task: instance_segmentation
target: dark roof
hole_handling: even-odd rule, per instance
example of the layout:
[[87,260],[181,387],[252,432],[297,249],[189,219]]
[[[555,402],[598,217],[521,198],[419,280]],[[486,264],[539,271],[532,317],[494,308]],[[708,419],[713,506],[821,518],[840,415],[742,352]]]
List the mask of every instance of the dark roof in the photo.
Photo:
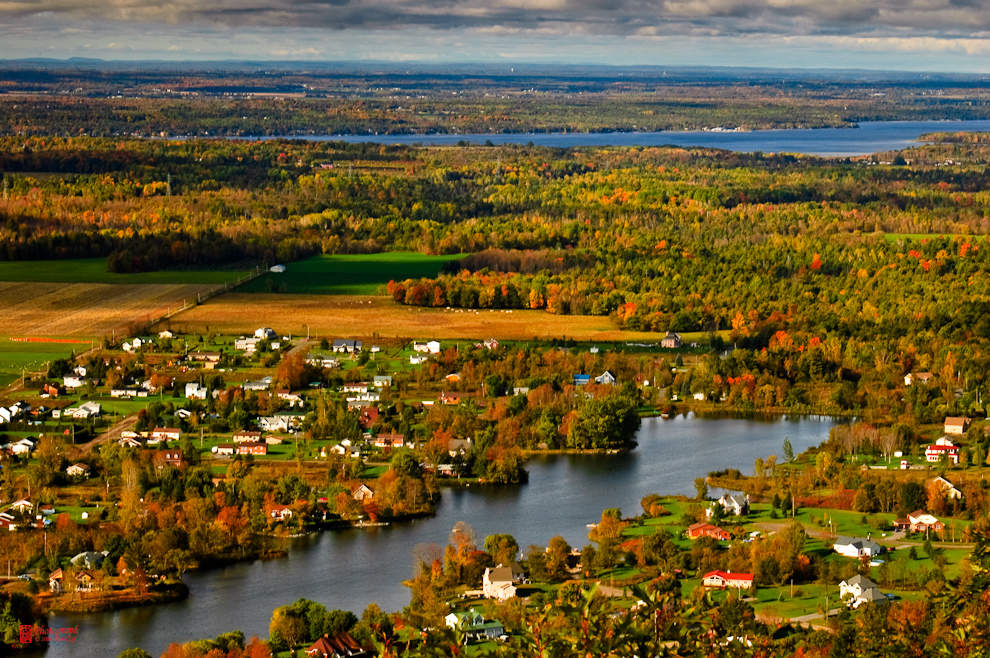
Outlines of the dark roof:
[[319,656],[323,658],[339,657],[353,657],[366,656],[370,655],[347,632],[342,632],[332,637],[325,635],[320,638],[306,650],[308,655]]

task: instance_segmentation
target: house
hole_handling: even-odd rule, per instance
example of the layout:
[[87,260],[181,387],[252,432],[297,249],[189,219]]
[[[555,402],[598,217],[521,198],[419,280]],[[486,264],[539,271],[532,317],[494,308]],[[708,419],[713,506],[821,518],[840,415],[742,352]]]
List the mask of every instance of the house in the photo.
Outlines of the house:
[[211,452],[219,456],[229,456],[235,454],[236,450],[235,446],[232,444],[218,444],[211,449]]
[[158,333],[158,337],[161,339],[170,339],[174,337],[174,333],[169,330],[164,330]]
[[87,401],[74,408],[63,410],[62,417],[69,417],[77,419],[86,419],[99,416],[103,410],[99,403],[91,401]]
[[393,379],[392,376],[382,375],[378,375],[373,377],[373,385],[379,388],[386,387],[391,387]]
[[584,386],[590,383],[591,379],[590,375],[584,374],[574,374],[572,377],[572,382],[574,386]]
[[959,458],[960,448],[945,437],[941,437],[933,444],[926,447],[925,453],[926,461],[930,463],[938,463],[944,454],[952,464],[958,464]]
[[211,368],[220,361],[222,355],[218,352],[206,352],[201,351],[197,352],[192,352],[188,354],[188,358],[193,361],[204,362],[207,368]]
[[260,442],[247,442],[241,443],[236,446],[236,454],[241,455],[267,455],[268,449],[267,443],[258,441]]
[[905,386],[912,386],[915,382],[927,385],[932,379],[934,375],[930,372],[920,372],[916,373],[909,373],[904,376],[904,382]]
[[172,466],[176,468],[183,468],[186,464],[186,460],[181,450],[155,450],[153,457],[153,461],[158,470],[167,466]]
[[427,357],[415,355],[410,355],[409,359],[410,365],[419,365],[427,361]]
[[502,601],[515,597],[516,593],[516,588],[513,584],[513,577],[511,568],[499,565],[497,568],[486,568],[483,577],[482,590],[485,598],[491,598]]
[[294,512],[286,505],[274,504],[269,509],[269,517],[274,520],[279,521],[283,521],[292,517]]
[[49,587],[51,592],[56,593],[60,593],[64,591],[64,583],[63,585],[64,575],[62,569],[58,568],[49,575]]
[[753,586],[754,582],[754,575],[751,573],[732,572],[716,570],[705,574],[702,581],[704,586],[723,589],[730,588],[750,590]]
[[702,537],[710,537],[722,541],[727,541],[732,538],[729,532],[717,526],[704,522],[701,522],[690,525],[686,533],[688,538],[693,540]]
[[720,498],[711,505],[706,511],[706,517],[711,518],[715,506],[720,506],[726,515],[739,516],[748,514],[750,509],[750,501],[748,495],[724,494]]
[[392,434],[382,434],[375,437],[373,444],[377,447],[385,449],[399,449],[405,446],[404,435],[402,434],[390,433]]
[[476,610],[453,612],[444,617],[446,627],[456,630],[460,630],[463,634],[466,643],[496,639],[506,634],[503,625],[497,621],[488,621]]
[[244,430],[233,433],[232,439],[234,443],[254,443],[262,440],[262,432],[258,431],[242,431]]
[[244,381],[241,386],[244,391],[249,391],[258,392],[265,391],[269,388],[271,381],[271,377],[265,377],[260,380],[254,381]]
[[470,452],[473,446],[473,440],[470,438],[464,439],[452,438],[447,441],[447,449],[449,456],[454,457]]
[[66,472],[70,477],[88,478],[90,474],[90,468],[87,464],[81,463],[75,463],[67,467]]
[[118,442],[125,447],[129,447],[138,448],[142,446],[142,443],[135,437],[122,435]]
[[14,512],[22,515],[29,514],[33,511],[34,507],[33,503],[25,499],[21,499],[11,504],[10,509]]
[[3,512],[5,513],[0,513],[0,529],[5,529],[9,531],[14,531],[17,529],[17,525],[15,522],[15,518],[11,514]]
[[661,340],[661,347],[669,349],[677,349],[681,347],[683,342],[680,335],[669,330]]
[[595,382],[598,384],[614,386],[617,382],[617,378],[613,372],[609,370],[605,370],[601,375],[595,377]]
[[302,422],[302,415],[295,413],[282,413],[271,416],[263,416],[258,418],[258,423],[261,430],[267,432],[286,432],[293,431],[299,428]]
[[242,351],[248,354],[252,354],[256,352],[258,344],[263,340],[252,335],[252,337],[241,337],[234,340],[234,350]]
[[86,569],[75,572],[74,576],[77,591],[91,591],[95,584],[95,575]]
[[11,452],[15,455],[30,455],[35,447],[35,443],[27,437],[16,442],[11,445]]
[[374,425],[377,421],[380,413],[377,407],[366,406],[360,409],[358,423],[364,429],[368,429]]
[[958,500],[962,498],[962,492],[944,477],[938,476],[931,481],[935,486],[939,487],[944,496],[951,500],[954,499]]
[[446,375],[445,378],[446,381],[452,383],[456,383],[461,381],[461,374],[458,372],[453,372]]
[[350,339],[334,339],[332,345],[333,352],[340,353],[348,353],[353,354],[361,351],[363,347],[362,341]]
[[306,650],[306,654],[315,658],[370,658],[375,654],[362,648],[347,631],[333,636],[325,634]]
[[286,270],[286,266],[282,264],[277,264],[269,267],[269,272],[274,273],[284,273]]
[[276,391],[276,397],[281,400],[287,402],[289,407],[293,408],[297,407],[301,408],[305,406],[305,402],[301,395],[294,393],[287,389],[280,389]]
[[150,434],[150,438],[162,441],[168,441],[170,440],[175,441],[180,440],[181,432],[178,428],[166,427],[155,427]]
[[185,384],[184,394],[187,399],[193,399],[206,400],[208,392],[206,388],[201,386],[198,382],[190,382]]
[[966,417],[946,417],[944,423],[944,434],[963,435],[969,427],[970,419]]
[[363,482],[352,489],[352,494],[353,499],[359,502],[369,501],[374,498],[374,491]]
[[85,386],[86,382],[84,378],[74,375],[67,375],[63,377],[63,384],[64,388],[69,389],[76,389]]
[[442,392],[440,397],[439,402],[444,405],[457,405],[461,403],[461,398],[459,395],[452,393]]
[[529,387],[521,386],[514,386],[513,389],[513,396],[517,395],[528,396],[530,389]]
[[842,581],[839,585],[840,597],[849,607],[856,608],[865,603],[886,600],[886,598],[880,591],[876,583],[864,576],[858,574],[846,580]]
[[926,533],[930,530],[940,533],[944,528],[944,524],[934,516],[922,510],[918,510],[907,515],[907,519],[911,531]]
[[838,536],[834,542],[833,549],[839,554],[847,557],[858,558],[867,557],[871,558],[876,556],[884,550],[882,546],[873,541],[868,538],[855,538],[843,536]]
[[265,327],[256,329],[254,333],[254,337],[261,339],[266,339],[270,340],[278,337],[278,334],[272,329],[268,327]]

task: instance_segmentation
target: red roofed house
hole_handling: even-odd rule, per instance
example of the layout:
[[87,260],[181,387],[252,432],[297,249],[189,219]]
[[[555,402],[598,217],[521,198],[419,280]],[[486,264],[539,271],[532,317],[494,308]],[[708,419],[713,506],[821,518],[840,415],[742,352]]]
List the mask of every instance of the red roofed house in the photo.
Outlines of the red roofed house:
[[269,509],[269,515],[273,520],[282,521],[293,516],[292,510],[287,505],[274,504]]
[[716,570],[703,575],[703,585],[706,587],[748,589],[753,588],[753,581],[754,577],[752,573],[738,573]]
[[728,541],[731,537],[729,532],[717,526],[708,523],[700,522],[692,525],[687,529],[687,535],[689,539],[696,539],[702,537],[711,537],[718,540]]
[[378,420],[379,414],[378,408],[374,407],[364,407],[360,409],[359,424],[364,429],[369,429]]
[[388,449],[399,449],[405,446],[404,434],[390,433],[392,434],[382,434],[375,437],[373,444],[378,447]]
[[153,457],[153,462],[158,469],[168,465],[178,468],[184,467],[187,463],[181,450],[159,450],[154,452]]
[[939,461],[944,453],[949,461],[954,464],[958,464],[960,451],[958,446],[954,445],[948,438],[942,437],[933,444],[926,447],[925,453],[926,461],[931,463],[935,463]]
[[369,658],[374,654],[362,648],[346,631],[331,637],[325,634],[306,650],[307,655],[316,658]]

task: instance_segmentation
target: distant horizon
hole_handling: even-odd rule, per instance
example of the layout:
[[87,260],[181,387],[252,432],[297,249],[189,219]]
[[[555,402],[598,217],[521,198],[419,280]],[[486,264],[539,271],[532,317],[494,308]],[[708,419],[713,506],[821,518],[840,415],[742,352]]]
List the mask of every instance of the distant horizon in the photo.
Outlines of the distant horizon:
[[[433,69],[453,66],[486,70],[519,67],[548,70],[604,69],[618,71],[662,72],[666,70],[679,72],[702,71],[748,72],[757,73],[776,72],[796,74],[815,73],[834,75],[845,73],[856,74],[911,76],[930,75],[990,79],[990,72],[941,69],[875,68],[860,66],[790,66],[683,63],[673,64],[651,63],[624,63],[524,60],[493,61],[489,60],[414,60],[364,59],[301,59],[236,57],[191,59],[90,57],[77,55],[62,57],[29,56],[25,57],[0,57],[0,66],[14,64],[59,65],[115,65],[151,66],[156,65],[178,66],[241,65],[246,67],[280,65],[296,67],[328,67],[355,68],[367,66],[389,67],[394,69],[411,68]],[[536,71],[504,71],[522,73]]]

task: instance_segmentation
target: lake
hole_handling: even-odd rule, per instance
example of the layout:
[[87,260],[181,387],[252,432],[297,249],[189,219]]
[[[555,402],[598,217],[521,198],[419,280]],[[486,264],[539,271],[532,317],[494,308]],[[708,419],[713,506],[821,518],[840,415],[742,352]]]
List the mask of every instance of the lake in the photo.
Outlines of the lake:
[[79,625],[78,641],[72,644],[53,643],[42,656],[76,658],[116,656],[124,649],[139,646],[158,656],[174,641],[184,642],[238,629],[265,638],[273,609],[305,596],[333,608],[349,609],[359,615],[371,601],[387,610],[398,610],[410,602],[408,592],[400,582],[413,574],[413,547],[430,544],[445,545],[453,525],[462,520],[472,525],[480,544],[488,533],[513,533],[523,551],[531,544],[544,545],[558,533],[576,548],[588,544],[586,524],[597,520],[603,508],[618,507],[627,515],[641,514],[639,500],[648,493],[694,495],[694,479],[716,469],[735,468],[751,473],[755,458],[781,453],[785,437],[797,453],[826,439],[834,419],[810,417],[771,420],[699,418],[691,415],[669,419],[645,418],[635,451],[617,455],[555,455],[533,459],[528,463],[529,483],[518,487],[445,489],[436,516],[388,527],[328,532],[295,541],[288,558],[239,564],[185,575],[191,597],[181,602],[100,614],[54,616],[49,623],[54,627]]
[[854,128],[783,129],[740,132],[730,131],[700,131],[577,133],[468,134],[422,135],[338,135],[294,136],[290,138],[314,141],[342,141],[352,143],[366,142],[396,144],[451,145],[463,140],[478,145],[489,141],[495,144],[526,144],[531,142],[538,146],[563,147],[610,146],[695,146],[724,149],[737,152],[796,153],[833,157],[855,156],[905,148],[916,145],[918,137],[926,133],[940,131],[990,131],[990,120],[966,120],[962,121],[889,121],[861,122]]

